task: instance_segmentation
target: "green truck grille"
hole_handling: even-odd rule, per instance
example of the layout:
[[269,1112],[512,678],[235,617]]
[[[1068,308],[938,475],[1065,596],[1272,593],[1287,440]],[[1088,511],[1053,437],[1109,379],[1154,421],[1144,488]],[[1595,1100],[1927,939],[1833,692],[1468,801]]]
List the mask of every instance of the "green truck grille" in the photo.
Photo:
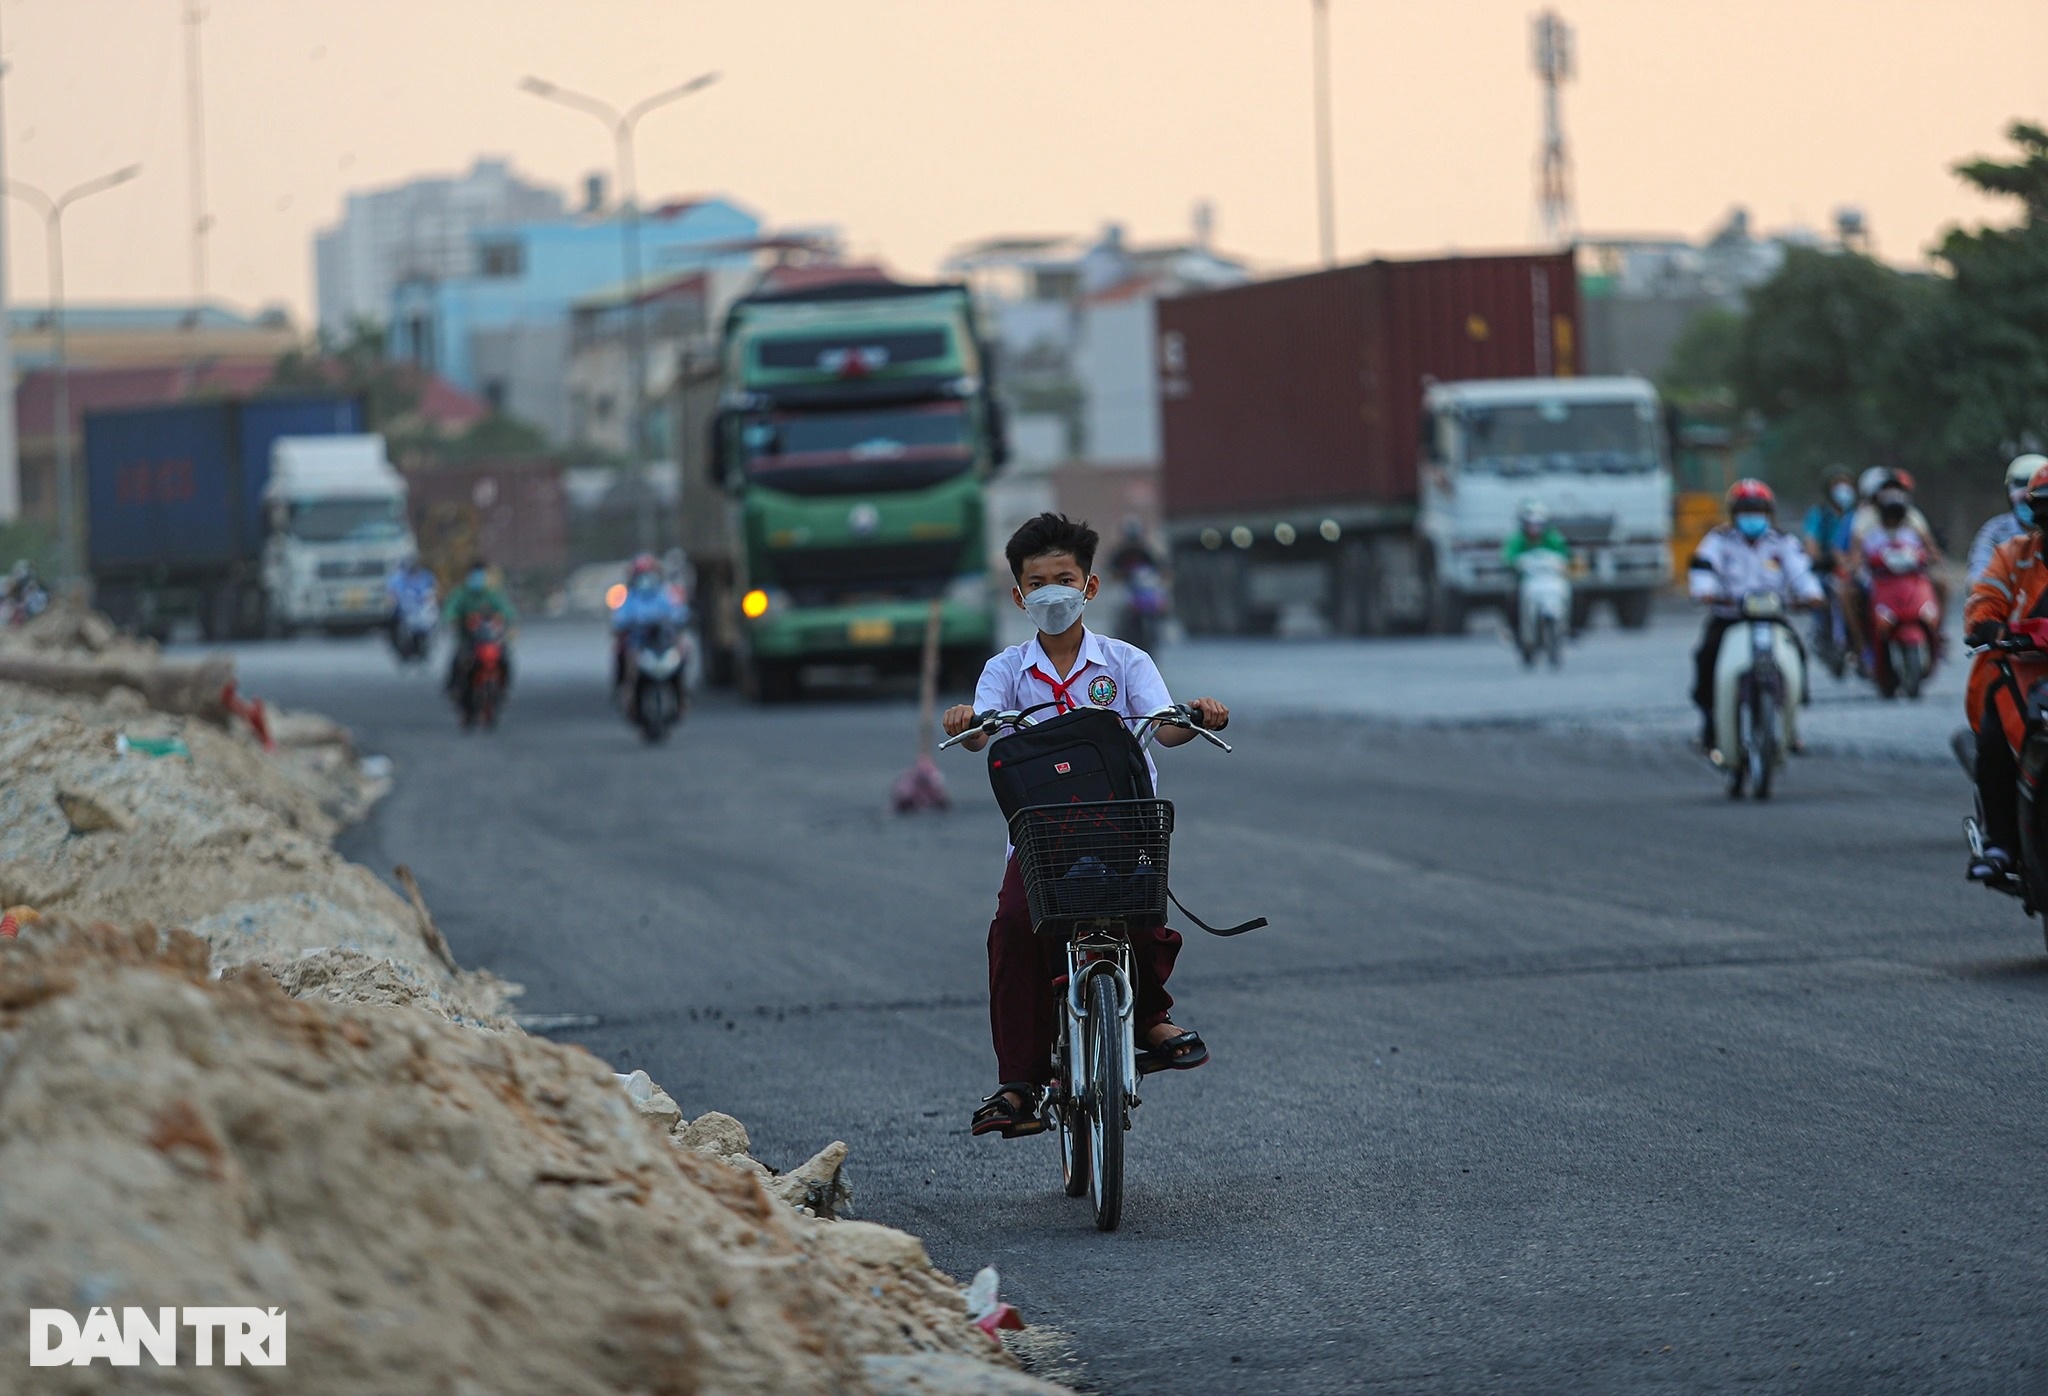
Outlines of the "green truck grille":
[[963,544],[958,538],[939,541],[777,550],[768,559],[776,577],[799,605],[817,606],[838,604],[850,596],[885,594],[906,599],[935,596],[962,571]]

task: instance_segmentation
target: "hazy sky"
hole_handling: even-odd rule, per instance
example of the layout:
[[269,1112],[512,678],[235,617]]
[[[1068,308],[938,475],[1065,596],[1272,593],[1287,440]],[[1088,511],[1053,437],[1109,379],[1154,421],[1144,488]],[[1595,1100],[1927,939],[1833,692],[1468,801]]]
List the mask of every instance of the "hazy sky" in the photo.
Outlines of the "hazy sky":
[[[599,123],[514,90],[528,71],[623,103],[714,67],[723,82],[642,124],[638,151],[645,194],[727,192],[779,224],[836,222],[856,250],[926,273],[959,243],[994,233],[1091,230],[1113,217],[1140,240],[1182,236],[1195,200],[1215,202],[1219,245],[1273,269],[1315,257],[1309,0],[203,0],[211,290],[241,304],[311,305],[310,233],[337,216],[343,191],[465,168],[478,152],[508,155],[523,172],[568,187],[612,156]],[[1701,233],[1742,202],[1763,226],[1824,222],[1841,202],[1866,209],[1883,256],[1914,261],[1946,222],[1985,215],[1948,172],[1958,156],[1998,150],[2009,118],[2048,113],[2048,2],[2036,0],[1562,0],[1579,39],[1579,75],[1565,99],[1585,230]],[[1532,238],[1539,100],[1528,57],[1532,0],[1332,0],[1339,247],[1344,256],[1519,245]],[[190,284],[180,0],[0,0],[8,174],[55,191],[139,159],[142,180],[75,206],[66,222],[67,282],[73,299],[182,298]],[[46,294],[41,223],[8,199],[9,284],[22,302]]]

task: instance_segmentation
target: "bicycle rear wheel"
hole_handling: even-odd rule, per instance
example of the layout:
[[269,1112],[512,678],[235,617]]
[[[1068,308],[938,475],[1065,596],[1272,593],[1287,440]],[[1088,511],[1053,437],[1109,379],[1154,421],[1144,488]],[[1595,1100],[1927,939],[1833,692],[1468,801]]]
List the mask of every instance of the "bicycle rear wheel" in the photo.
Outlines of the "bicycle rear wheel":
[[1098,972],[1088,981],[1086,1033],[1091,1082],[1085,1111],[1089,1136],[1090,1192],[1096,1226],[1104,1232],[1116,1230],[1120,1220],[1124,1186],[1124,1138],[1127,1108],[1125,1089],[1125,1063],[1129,1053],[1130,1023],[1118,1014],[1118,992],[1112,975]]

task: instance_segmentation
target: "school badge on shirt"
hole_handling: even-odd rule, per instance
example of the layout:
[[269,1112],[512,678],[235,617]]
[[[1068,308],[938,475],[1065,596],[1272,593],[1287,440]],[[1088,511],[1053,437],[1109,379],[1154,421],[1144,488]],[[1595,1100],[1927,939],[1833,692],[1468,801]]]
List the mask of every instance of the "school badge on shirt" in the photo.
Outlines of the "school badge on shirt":
[[1115,702],[1118,690],[1114,679],[1106,674],[1102,674],[1092,680],[1089,686],[1088,693],[1091,702],[1100,707],[1109,707]]

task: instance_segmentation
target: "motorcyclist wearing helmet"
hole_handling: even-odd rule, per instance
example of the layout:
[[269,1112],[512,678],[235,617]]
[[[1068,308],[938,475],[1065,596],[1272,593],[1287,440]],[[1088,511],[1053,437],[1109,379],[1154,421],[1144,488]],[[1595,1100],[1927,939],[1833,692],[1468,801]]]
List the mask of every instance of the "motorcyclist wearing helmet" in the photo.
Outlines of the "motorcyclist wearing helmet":
[[1914,531],[1927,556],[1930,576],[1944,611],[1948,609],[1948,597],[1940,566],[1943,557],[1927,518],[1910,500],[1916,483],[1909,472],[1872,465],[1858,479],[1860,502],[1838,531],[1837,566],[1839,594],[1844,598],[1843,615],[1848,638],[1861,673],[1870,674],[1873,660],[1867,648],[1870,583],[1866,547],[1868,536],[1884,526],[1879,512],[1878,495],[1888,489],[1903,490],[1906,500],[1905,526]]
[[1158,570],[1159,560],[1147,542],[1143,522],[1134,516],[1123,521],[1119,546],[1110,561],[1110,574],[1128,585],[1135,574],[1142,569]]
[[1835,465],[1823,478],[1821,499],[1808,509],[1802,522],[1802,534],[1814,566],[1822,572],[1832,571],[1835,563],[1837,534],[1844,520],[1853,513],[1859,494],[1854,478],[1846,468]]
[[1702,716],[1702,747],[1711,751],[1714,740],[1714,675],[1720,647],[1727,630],[1740,620],[1743,598],[1758,593],[1774,593],[1788,606],[1816,607],[1824,603],[1822,589],[1800,541],[1774,527],[1775,497],[1769,486],[1757,479],[1738,480],[1727,493],[1729,522],[1710,531],[1700,542],[1688,568],[1688,590],[1693,599],[1710,609],[1695,656],[1693,699]]
[[1553,526],[1548,508],[1541,502],[1533,499],[1524,502],[1518,511],[1516,532],[1507,539],[1502,550],[1503,559],[1512,569],[1520,558],[1531,551],[1542,550],[1554,552],[1568,559],[1571,555],[1570,544],[1563,534]]
[[21,624],[41,614],[48,607],[49,595],[29,559],[19,559],[5,577],[4,589],[0,589],[0,618],[12,624]]
[[1975,535],[1967,556],[1967,585],[1973,587],[1988,569],[1996,549],[2006,542],[2023,535],[2032,524],[2031,509],[2024,499],[2032,476],[2048,465],[2048,456],[2028,452],[2012,459],[2004,471],[2004,487],[2010,508],[1986,521]]
[[385,589],[392,608],[390,623],[395,630],[410,605],[417,603],[432,606],[437,604],[437,580],[434,574],[416,555],[409,554],[402,558],[386,579]]
[[688,622],[688,608],[680,587],[669,582],[661,562],[652,553],[641,553],[629,564],[624,595],[611,613],[610,624],[614,635],[613,684],[615,695],[624,695],[628,674],[630,636],[635,630],[647,626],[672,626],[679,630]]
[[[1971,861],[1967,874],[1974,880],[1991,881],[2012,873],[2019,844],[2018,751],[2027,734],[2022,695],[2048,675],[2048,660],[2032,655],[2012,655],[2011,666],[2019,687],[2004,683],[2002,670],[1991,654],[1979,654],[1972,662],[1966,697],[1966,716],[1976,734],[1975,776],[1983,815],[1984,853]],[[2043,528],[2048,521],[2048,462],[2030,477],[2019,501],[2027,508],[2026,531],[1996,547],[1985,571],[1972,587],[1963,610],[1965,630],[1971,645],[1984,646],[2006,637],[2015,621],[2048,617],[2048,549],[2044,549]]]
[[1521,577],[1520,560],[1532,552],[1543,551],[1555,553],[1569,562],[1572,556],[1570,544],[1563,534],[1553,526],[1548,508],[1540,500],[1530,499],[1523,502],[1517,513],[1517,528],[1503,544],[1502,557],[1514,580],[1506,611],[1512,631],[1521,615]]
[[[471,622],[494,616],[501,620],[508,631],[516,624],[516,613],[500,589],[492,583],[489,566],[485,559],[477,557],[465,568],[462,582],[451,591],[444,607],[444,620],[457,640],[447,680],[447,690],[451,695],[461,693],[474,663],[474,644]],[[508,643],[501,663],[505,686],[509,692],[512,673]]]
[[1914,477],[1905,470],[1888,471],[1881,467],[1872,467],[1859,478],[1860,502],[1848,521],[1845,546],[1838,549],[1843,567],[1857,567],[1863,555],[1863,535],[1880,526],[1879,495],[1888,489],[1903,492],[1907,505],[1905,524],[1920,534],[1920,540],[1934,558],[1939,559],[1940,553],[1927,518],[1912,501],[1915,484]]

